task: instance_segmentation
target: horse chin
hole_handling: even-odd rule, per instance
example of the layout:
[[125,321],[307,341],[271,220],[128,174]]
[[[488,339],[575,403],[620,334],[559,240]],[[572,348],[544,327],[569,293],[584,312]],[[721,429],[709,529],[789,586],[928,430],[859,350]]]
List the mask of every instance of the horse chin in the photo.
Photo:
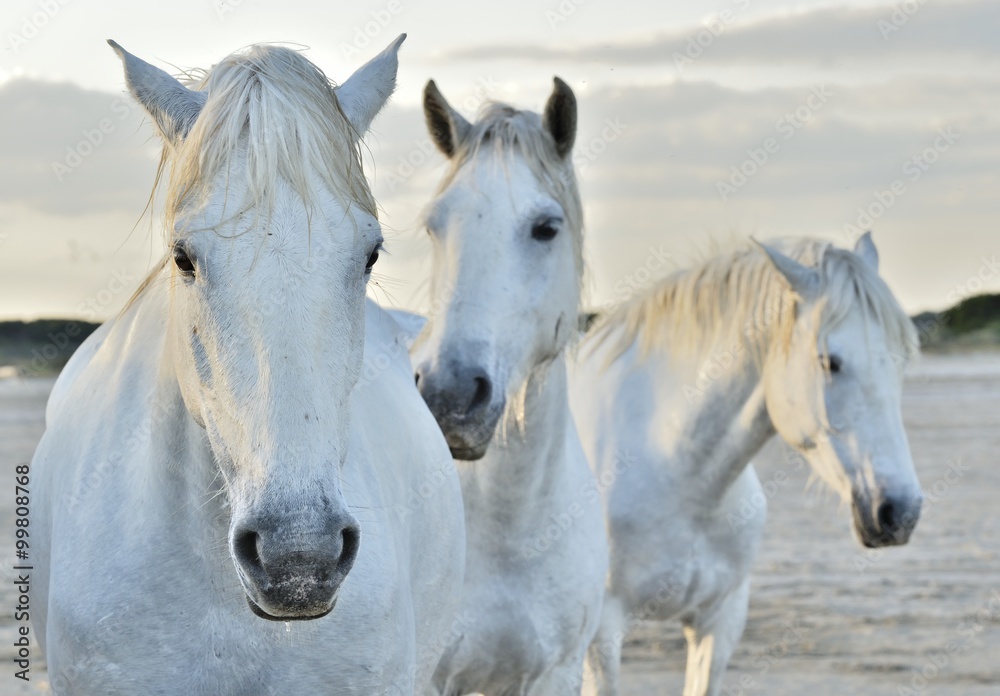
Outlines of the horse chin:
[[908,534],[902,533],[880,533],[875,535],[865,534],[857,529],[856,532],[863,546],[870,549],[906,545],[908,542]]
[[484,438],[481,432],[468,433],[467,431],[453,431],[446,433],[446,441],[453,459],[465,461],[473,461],[481,459],[486,453],[492,440],[495,425],[489,431]]
[[453,459],[464,461],[473,461],[481,459],[485,454],[488,448],[488,441],[486,444],[478,447],[471,447],[460,445],[455,447],[449,443],[450,452]]
[[247,602],[250,609],[256,616],[270,621],[279,622],[304,621],[310,621],[322,618],[330,614],[336,606],[337,600],[336,595],[333,599],[328,609],[320,613],[311,615],[276,616],[269,613],[263,609],[248,595],[246,595]]
[[442,429],[452,456],[455,460],[472,461],[481,459],[487,452],[491,443],[503,412],[503,403],[489,408],[488,412],[475,419],[448,419]]

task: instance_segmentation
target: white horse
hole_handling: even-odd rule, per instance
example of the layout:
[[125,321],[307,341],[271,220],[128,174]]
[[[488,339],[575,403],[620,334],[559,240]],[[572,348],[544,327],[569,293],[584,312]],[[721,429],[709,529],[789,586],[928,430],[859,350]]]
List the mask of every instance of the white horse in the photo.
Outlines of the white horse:
[[877,273],[877,250],[866,234],[853,252],[816,241],[801,240],[724,255],[672,276],[648,295],[619,309],[586,337],[570,370],[571,404],[586,450],[602,484],[611,546],[611,568],[601,627],[588,658],[602,696],[617,694],[622,642],[633,618],[680,619],[689,645],[684,696],[719,694],[725,668],[746,624],[750,572],[764,527],[767,497],[749,460],[776,432],[809,463],[816,474],[852,505],[854,530],[862,543],[871,547],[906,543],[919,517],[922,498],[901,417],[902,368],[918,345],[913,326]]
[[[259,45],[221,60],[193,90],[110,42],[123,61],[128,89],[152,118],[165,141],[163,160],[169,174],[165,226],[169,253],[122,313],[81,347],[56,386],[47,413],[47,429],[33,460],[32,616],[57,695],[176,694],[239,696],[289,693],[355,695],[422,693],[440,656],[440,646],[453,621],[464,570],[464,527],[458,480],[445,441],[413,384],[412,370],[393,319],[364,298],[367,282],[383,238],[358,152],[358,140],[393,91],[401,36],[336,90],[318,68],[291,49]],[[376,365],[378,377],[360,384],[358,375]]]
[[413,347],[419,389],[436,417],[456,458],[462,487],[468,538],[466,577],[459,614],[448,647],[436,671],[432,693],[453,696],[478,692],[490,696],[579,694],[586,651],[598,625],[607,568],[607,547],[599,496],[569,413],[564,352],[576,333],[581,269],[582,213],[571,160],[576,124],[576,101],[571,89],[558,78],[542,116],[500,104],[488,104],[477,123],[470,123],[452,108],[431,81],[424,91],[424,109],[431,137],[449,160],[450,168],[425,220],[434,248],[432,298],[443,309],[429,320]]

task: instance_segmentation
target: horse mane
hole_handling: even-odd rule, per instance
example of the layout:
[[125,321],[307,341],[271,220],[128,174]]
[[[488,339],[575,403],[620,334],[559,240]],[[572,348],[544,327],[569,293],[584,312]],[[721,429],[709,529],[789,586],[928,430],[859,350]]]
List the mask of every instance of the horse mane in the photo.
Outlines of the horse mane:
[[[611,360],[615,359],[637,342],[642,359],[659,348],[694,357],[718,348],[747,350],[759,362],[774,339],[789,341],[796,314],[796,295],[760,249],[748,247],[713,257],[692,268],[673,273],[648,293],[615,309],[592,329],[584,341],[595,347],[614,334],[617,338]],[[785,239],[770,243],[778,250],[805,265],[816,268],[820,272],[821,296],[814,309],[818,314],[817,350],[825,350],[826,335],[859,308],[883,328],[890,351],[907,361],[919,351],[919,341],[915,327],[877,272],[854,252],[814,239]]]
[[454,154],[449,160],[450,165],[436,192],[438,196],[449,187],[464,166],[478,162],[480,153],[489,152],[492,161],[506,165],[514,155],[520,156],[547,193],[560,204],[566,217],[566,223],[572,235],[578,279],[583,277],[583,211],[572,159],[558,154],[554,140],[544,128],[540,114],[529,111],[519,110],[507,104],[489,101],[482,106],[469,134],[459,143]]
[[191,88],[207,92],[207,100],[187,136],[175,147],[165,147],[163,161],[171,168],[166,197],[167,216],[173,216],[187,205],[202,201],[223,171],[227,182],[234,172],[234,153],[245,149],[247,161],[239,163],[239,175],[245,177],[248,187],[246,204],[269,210],[274,200],[274,181],[284,179],[308,206],[316,197],[309,176],[318,175],[328,191],[333,194],[346,209],[357,202],[370,215],[377,216],[376,204],[363,171],[359,146],[360,136],[347,119],[339,103],[334,86],[321,69],[292,48],[258,43],[228,56],[196,80]]

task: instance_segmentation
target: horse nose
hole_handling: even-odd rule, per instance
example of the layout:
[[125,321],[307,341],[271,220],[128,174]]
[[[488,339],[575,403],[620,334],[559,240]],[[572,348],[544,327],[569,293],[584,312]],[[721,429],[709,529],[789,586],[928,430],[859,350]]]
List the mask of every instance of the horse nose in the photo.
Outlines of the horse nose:
[[433,413],[437,415],[452,414],[464,418],[474,417],[488,407],[493,397],[493,386],[489,375],[482,367],[457,365],[448,370],[439,370],[432,373],[423,369],[416,371],[416,382],[418,389]]
[[360,539],[360,531],[355,521],[341,516],[328,518],[318,530],[303,530],[300,521],[269,519],[249,520],[235,529],[232,538],[233,557],[243,577],[251,607],[260,617],[281,620],[317,618],[331,611],[338,590],[352,567],[357,555]]

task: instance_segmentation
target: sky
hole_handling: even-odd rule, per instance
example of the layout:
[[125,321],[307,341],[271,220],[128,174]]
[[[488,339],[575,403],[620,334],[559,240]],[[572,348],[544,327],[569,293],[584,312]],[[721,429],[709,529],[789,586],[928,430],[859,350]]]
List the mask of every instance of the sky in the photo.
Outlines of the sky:
[[1000,4],[994,0],[851,1],[727,0],[698,1],[510,0],[503,5],[439,0],[364,0],[348,3],[259,0],[179,0],[169,3],[81,0],[6,0],[0,13],[0,319],[51,317],[113,317],[164,249],[157,216],[144,216],[160,147],[143,113],[124,92],[121,65],[104,40],[112,37],[133,53],[171,72],[210,65],[241,46],[264,41],[294,44],[338,83],[403,31],[398,90],[366,138],[369,172],[388,244],[378,267],[376,296],[383,303],[426,310],[431,251],[419,217],[446,168],[426,135],[419,102],[426,79],[433,78],[451,103],[471,119],[484,100],[498,100],[539,112],[558,74],[577,93],[580,115],[575,154],[586,218],[586,305],[602,308],[627,299],[675,268],[748,237],[813,236],[846,246],[870,228],[881,253],[881,273],[907,310],[941,309],[967,296],[1000,289]]

